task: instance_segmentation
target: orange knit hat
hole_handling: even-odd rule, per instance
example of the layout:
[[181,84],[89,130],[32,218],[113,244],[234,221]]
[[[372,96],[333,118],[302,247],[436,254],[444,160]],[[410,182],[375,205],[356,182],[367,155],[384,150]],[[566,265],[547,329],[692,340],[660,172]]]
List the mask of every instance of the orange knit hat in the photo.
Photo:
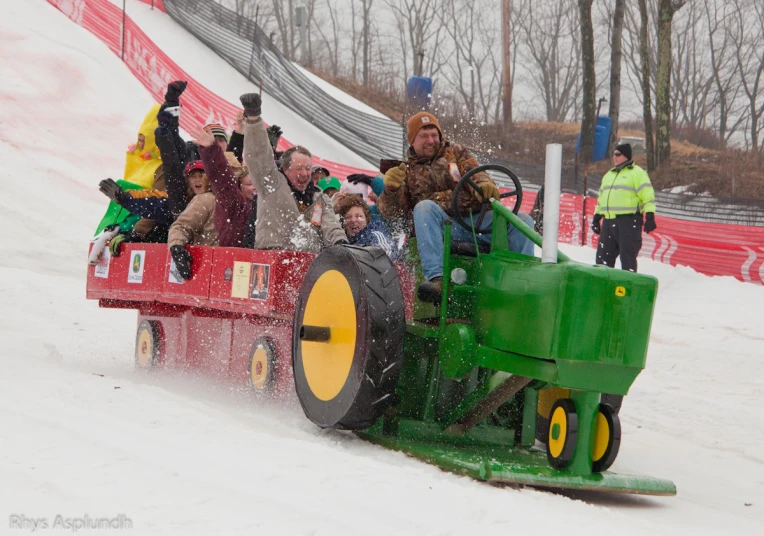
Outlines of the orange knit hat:
[[433,115],[427,112],[419,112],[410,118],[407,123],[407,134],[409,143],[412,144],[417,134],[421,128],[428,126],[434,126],[438,129],[441,139],[444,137],[437,118]]

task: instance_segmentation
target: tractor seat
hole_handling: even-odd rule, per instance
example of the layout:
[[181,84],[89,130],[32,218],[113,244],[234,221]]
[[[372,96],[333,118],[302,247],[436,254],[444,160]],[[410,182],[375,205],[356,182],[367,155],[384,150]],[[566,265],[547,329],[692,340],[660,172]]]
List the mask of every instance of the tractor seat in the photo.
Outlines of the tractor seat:
[[[451,253],[457,255],[473,257],[478,256],[474,242],[460,241],[454,241],[451,245]],[[486,254],[490,252],[490,245],[478,240],[478,251]]]

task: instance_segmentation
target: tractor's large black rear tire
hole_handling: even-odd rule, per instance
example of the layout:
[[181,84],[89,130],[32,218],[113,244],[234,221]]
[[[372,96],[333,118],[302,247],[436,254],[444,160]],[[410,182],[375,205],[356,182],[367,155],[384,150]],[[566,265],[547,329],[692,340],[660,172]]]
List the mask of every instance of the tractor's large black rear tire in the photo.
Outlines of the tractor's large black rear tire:
[[372,425],[392,403],[403,360],[403,341],[405,330],[404,301],[396,268],[380,248],[336,246],[324,251],[313,261],[301,286],[295,312],[293,332],[293,369],[297,395],[307,417],[319,427],[352,430],[364,429]]

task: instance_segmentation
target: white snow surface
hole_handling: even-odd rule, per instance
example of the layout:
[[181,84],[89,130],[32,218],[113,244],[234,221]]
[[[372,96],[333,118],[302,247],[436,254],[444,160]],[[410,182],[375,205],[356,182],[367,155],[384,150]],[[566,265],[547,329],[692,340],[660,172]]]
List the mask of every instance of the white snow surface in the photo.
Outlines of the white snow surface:
[[[104,309],[85,299],[86,245],[107,204],[96,185],[102,177],[120,177],[126,149],[153,99],[106,47],[42,0],[5,1],[0,24],[0,213],[3,255],[0,264],[0,336],[2,340],[0,387],[0,534],[32,534],[32,520],[44,519],[49,533],[58,514],[68,519],[128,517],[134,534],[392,535],[539,534],[562,531],[566,534],[761,534],[764,527],[764,401],[764,288],[640,259],[640,270],[661,280],[647,368],[637,379],[622,409],[623,440],[613,471],[671,478],[677,484],[678,496],[662,498],[576,493],[563,494],[485,485],[362,441],[349,434],[317,429],[304,416],[295,400],[266,402],[230,386],[170,371],[145,376],[132,370],[136,312]],[[194,75],[217,91],[239,93],[206,68],[217,63],[206,57]],[[177,29],[171,54],[199,46]],[[594,258],[592,249],[561,246],[567,254],[585,263]],[[344,160],[347,151],[330,152],[328,143],[324,157]],[[27,522],[23,529],[13,529],[12,520]],[[84,534],[106,534],[114,531],[80,530]]]

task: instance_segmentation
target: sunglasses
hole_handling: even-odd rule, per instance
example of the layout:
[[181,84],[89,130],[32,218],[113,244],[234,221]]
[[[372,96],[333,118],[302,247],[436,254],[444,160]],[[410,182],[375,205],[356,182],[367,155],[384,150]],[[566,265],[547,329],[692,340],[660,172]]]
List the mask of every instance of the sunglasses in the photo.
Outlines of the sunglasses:
[[623,155],[619,152],[615,152],[614,151],[613,156],[619,157],[617,156],[621,156]]

